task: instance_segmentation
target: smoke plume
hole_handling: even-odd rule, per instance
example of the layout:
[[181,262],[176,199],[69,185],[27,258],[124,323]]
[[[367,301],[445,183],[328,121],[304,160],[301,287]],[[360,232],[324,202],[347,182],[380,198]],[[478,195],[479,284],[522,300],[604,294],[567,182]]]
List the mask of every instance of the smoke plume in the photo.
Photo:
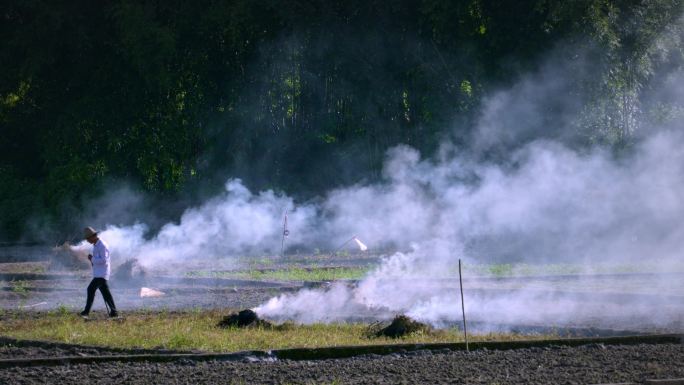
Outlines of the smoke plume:
[[[467,264],[513,262],[542,264],[573,263],[589,274],[602,264],[632,264],[658,273],[680,269],[684,238],[684,198],[684,136],[677,120],[650,121],[631,148],[620,155],[600,146],[578,148],[571,117],[578,115],[584,101],[569,92],[576,78],[563,76],[569,68],[551,59],[538,72],[524,76],[520,82],[485,99],[473,139],[465,148],[446,143],[436,157],[425,159],[413,147],[399,146],[387,151],[382,183],[353,185],[329,192],[317,202],[299,203],[286,195],[272,191],[251,192],[238,180],[228,180],[224,193],[184,213],[177,223],[169,223],[152,236],[142,222],[129,227],[107,226],[102,235],[118,258],[136,257],[145,268],[204,262],[209,268],[216,257],[280,252],[284,212],[288,213],[289,244],[331,249],[356,233],[370,249],[399,250],[384,257],[381,264],[355,285],[338,283],[327,289],[309,289],[278,296],[255,309],[262,316],[309,322],[341,320],[363,312],[404,313],[435,324],[460,318],[460,306],[453,291],[459,258]],[[503,322],[538,322],[600,312],[599,307],[583,306],[573,297],[559,297],[545,287],[522,287],[498,296],[471,291],[465,309],[477,318],[495,318]],[[668,102],[682,111],[682,71],[674,68],[660,90],[648,100]],[[677,284],[664,278],[654,283],[655,289],[681,290]],[[630,308],[637,312],[644,303],[634,300]],[[591,63],[573,63],[586,71]],[[624,314],[617,309],[603,309],[617,315]],[[481,156],[496,149],[496,156]]]

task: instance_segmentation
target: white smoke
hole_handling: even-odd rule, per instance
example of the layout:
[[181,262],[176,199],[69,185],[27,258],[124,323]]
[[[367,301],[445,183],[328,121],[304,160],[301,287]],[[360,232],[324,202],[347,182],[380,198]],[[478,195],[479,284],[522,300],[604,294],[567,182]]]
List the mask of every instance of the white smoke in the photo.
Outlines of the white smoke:
[[[226,183],[225,193],[208,201],[201,206],[187,210],[181,217],[178,223],[168,223],[150,240],[145,239],[148,228],[143,223],[127,227],[107,225],[100,237],[109,244],[112,254],[120,260],[135,258],[144,268],[161,268],[173,262],[181,263],[194,261],[210,267],[217,267],[211,263],[218,257],[234,257],[242,253],[255,250],[267,253],[273,253],[280,248],[281,224],[283,212],[288,209],[288,219],[290,226],[299,230],[290,236],[290,241],[305,242],[307,237],[312,233],[309,227],[314,216],[314,208],[310,206],[295,206],[292,199],[269,191],[253,194],[238,180],[231,180]],[[76,247],[86,248],[88,244],[84,242]]]
[[[516,150],[487,161],[468,149],[446,144],[436,159],[422,159],[418,151],[405,145],[388,151],[382,183],[352,186],[331,191],[317,203],[296,204],[292,198],[270,191],[251,193],[238,179],[227,182],[225,193],[183,214],[178,223],[169,223],[148,240],[145,224],[126,227],[107,226],[102,235],[116,255],[137,258],[147,268],[202,261],[213,268],[215,257],[255,253],[280,253],[284,212],[288,212],[288,244],[333,247],[356,233],[373,249],[392,247],[401,251],[387,257],[357,285],[334,284],[330,289],[308,290],[276,297],[255,309],[262,316],[294,319],[301,322],[334,321],[365,312],[403,313],[433,323],[460,318],[460,308],[454,285],[458,259],[473,263],[497,261],[539,263],[570,262],[583,265],[586,272],[603,263],[637,263],[659,273],[681,269],[684,242],[684,139],[680,119],[653,128],[625,155],[618,157],[601,146],[579,150],[566,144],[572,128],[569,117],[577,112],[579,102],[566,92],[572,79],[563,76],[568,67],[556,68],[554,61],[510,88],[496,93],[485,102],[471,147],[476,151],[512,147]],[[523,287],[506,295],[492,296],[470,291],[465,310],[476,317],[497,319],[501,322],[559,320],[581,313],[596,314],[602,310],[581,305],[578,301],[549,292],[547,287],[537,288]],[[674,97],[681,107],[682,71],[675,71],[662,98]],[[661,290],[674,285],[666,279],[651,284]],[[603,309],[619,315],[619,309]]]
[[[303,322],[343,320],[351,313],[371,313],[381,308],[387,314],[401,313],[435,324],[457,321],[462,315],[455,285],[459,257],[472,264],[484,261],[577,264],[585,274],[604,264],[631,264],[636,269],[662,273],[683,271],[684,231],[684,138],[680,119],[646,127],[650,133],[637,142],[627,156],[617,156],[602,146],[578,150],[564,143],[573,128],[568,117],[578,110],[578,104],[567,92],[569,80],[547,65],[538,74],[526,76],[520,83],[487,99],[471,148],[483,150],[513,147],[515,152],[498,156],[495,161],[478,160],[471,152],[445,147],[442,158],[422,161],[416,151],[404,145],[390,150],[384,172],[387,184],[352,187],[331,192],[323,207],[328,214],[327,231],[356,231],[374,243],[390,243],[402,249],[412,245],[411,252],[393,254],[354,287],[336,286],[332,290],[281,295],[254,309],[261,315],[274,318],[289,317]],[[649,319],[658,326],[674,320],[681,311],[653,313],[652,298],[620,297],[620,303],[602,301],[586,305],[586,295],[600,289],[591,286],[570,288],[576,294],[557,294],[558,287],[548,284],[505,287],[497,293],[478,291],[484,283],[469,281],[478,287],[467,289],[466,312],[476,319],[505,323],[565,323],[572,319],[619,318],[612,326],[625,326],[625,319]],[[653,289],[652,293],[684,293],[684,284],[664,273],[642,284]],[[684,110],[681,98],[666,98],[682,93],[681,70],[677,70],[657,95],[675,105],[675,112]],[[319,319],[311,309],[319,303],[327,304]]]

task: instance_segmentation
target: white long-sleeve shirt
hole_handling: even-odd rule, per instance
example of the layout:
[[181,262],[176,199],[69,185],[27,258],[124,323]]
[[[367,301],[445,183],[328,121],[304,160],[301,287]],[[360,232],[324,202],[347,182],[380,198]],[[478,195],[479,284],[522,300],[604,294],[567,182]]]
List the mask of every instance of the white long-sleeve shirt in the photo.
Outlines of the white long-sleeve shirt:
[[97,239],[99,240],[93,245],[92,257],[93,277],[96,278],[103,278],[109,281],[110,273],[110,258],[108,246],[101,239]]

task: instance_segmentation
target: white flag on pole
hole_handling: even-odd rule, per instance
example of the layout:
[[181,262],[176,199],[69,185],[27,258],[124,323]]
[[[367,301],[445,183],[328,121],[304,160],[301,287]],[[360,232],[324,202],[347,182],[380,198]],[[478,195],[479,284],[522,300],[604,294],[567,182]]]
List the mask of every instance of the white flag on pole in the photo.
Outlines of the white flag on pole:
[[353,238],[356,243],[361,251],[365,251],[369,248],[367,246],[356,237]]

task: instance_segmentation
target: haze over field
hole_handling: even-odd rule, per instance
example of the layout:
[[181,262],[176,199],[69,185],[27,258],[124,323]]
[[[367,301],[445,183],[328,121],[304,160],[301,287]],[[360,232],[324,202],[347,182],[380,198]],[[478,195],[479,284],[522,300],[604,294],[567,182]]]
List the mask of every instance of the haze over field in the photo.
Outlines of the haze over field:
[[[144,5],[115,1],[104,7],[64,5],[9,4],[0,6],[8,27],[0,29],[0,59],[6,71],[0,82],[0,177],[8,186],[0,191],[0,239],[62,243],[88,224],[102,230],[116,264],[135,258],[147,271],[184,275],[191,268],[213,271],[231,267],[239,258],[281,254],[285,212],[288,219],[284,253],[332,251],[355,236],[384,259],[354,287],[343,284],[276,297],[256,308],[261,315],[307,322],[343,320],[351,313],[403,313],[437,324],[458,319],[461,312],[442,283],[452,284],[459,258],[470,266],[483,263],[572,264],[591,274],[601,265],[631,265],[658,273],[681,271],[684,242],[684,71],[682,2],[674,1],[625,3],[598,1],[575,3],[470,1],[430,1],[386,3],[294,1],[289,8],[247,1]],[[499,295],[470,292],[466,310],[482,319],[494,318],[510,322],[563,320],[583,312],[577,298],[553,295],[547,287],[524,287]],[[663,273],[650,286],[679,295],[676,279]],[[649,299],[635,297],[628,301],[635,313],[646,314]],[[622,308],[606,309],[606,316],[629,316]],[[90,246],[83,242],[73,247],[82,252]],[[654,322],[672,322],[665,314]],[[540,311],[529,315],[534,302]]]
[[[453,277],[459,257],[467,263],[522,262],[535,264],[568,263],[583,265],[586,272],[601,264],[635,264],[663,272],[680,267],[684,242],[684,198],[684,137],[678,119],[657,123],[644,121],[629,150],[617,154],[605,146],[573,147],[578,133],[572,123],[581,103],[568,91],[578,75],[566,76],[569,67],[590,72],[591,62],[563,64],[553,55],[534,72],[523,76],[516,84],[485,97],[474,133],[466,146],[444,141],[437,156],[426,158],[409,145],[396,146],[387,152],[380,183],[361,183],[330,191],[319,200],[299,203],[285,194],[271,191],[250,192],[239,179],[230,179],[225,186],[225,192],[184,213],[178,222],[165,225],[151,239],[145,239],[146,226],[142,223],[128,227],[109,226],[103,234],[117,255],[137,258],[142,265],[153,270],[170,262],[182,266],[184,261],[206,261],[207,270],[212,268],[212,257],[280,253],[284,213],[288,211],[288,245],[305,250],[320,249],[331,250],[355,234],[372,248],[402,250],[385,257],[382,263],[353,289],[340,283],[327,290],[309,290],[277,297],[256,309],[261,315],[307,322],[332,321],[367,310],[382,309],[436,323],[459,319],[460,309],[443,287],[411,284],[408,280]],[[571,298],[552,298],[538,289],[500,296],[472,298],[467,309],[483,320],[496,314],[499,320],[511,322],[539,322],[550,312],[557,322],[576,313],[582,305]],[[641,103],[665,99],[676,106],[683,106],[684,73],[678,67],[664,69],[662,86]],[[555,308],[531,318],[526,316],[531,302]],[[656,283],[664,288],[674,285],[665,278]]]

